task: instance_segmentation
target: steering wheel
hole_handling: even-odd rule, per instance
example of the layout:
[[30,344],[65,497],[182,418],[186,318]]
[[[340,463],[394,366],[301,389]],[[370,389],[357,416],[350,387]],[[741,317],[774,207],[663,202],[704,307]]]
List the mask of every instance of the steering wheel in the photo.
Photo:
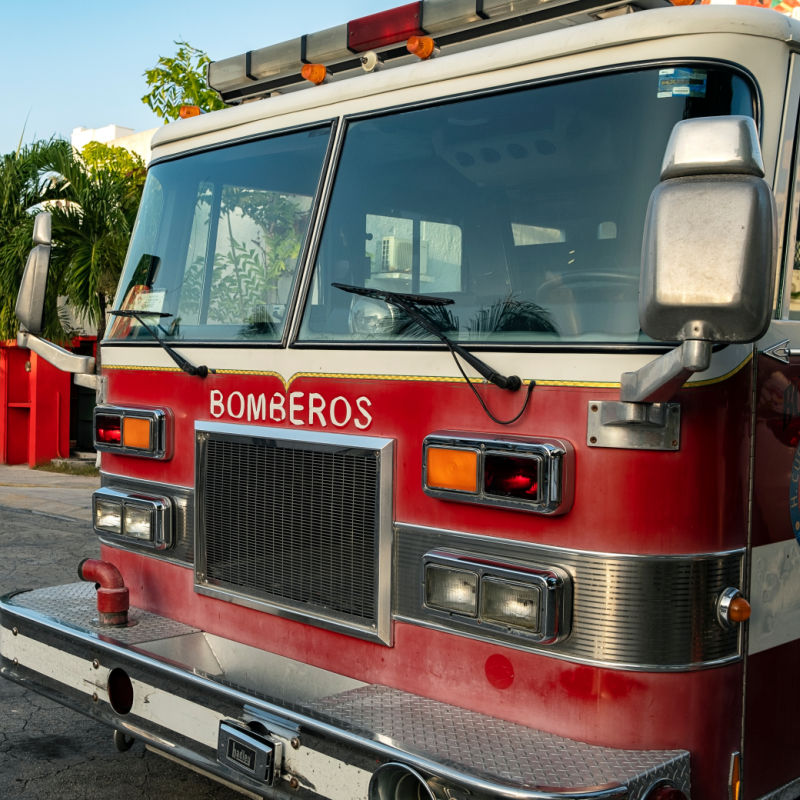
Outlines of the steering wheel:
[[562,335],[567,334],[577,335],[585,331],[583,309],[620,301],[635,301],[639,291],[639,275],[606,271],[586,271],[567,272],[547,280],[540,285],[536,293],[536,302],[551,312]]

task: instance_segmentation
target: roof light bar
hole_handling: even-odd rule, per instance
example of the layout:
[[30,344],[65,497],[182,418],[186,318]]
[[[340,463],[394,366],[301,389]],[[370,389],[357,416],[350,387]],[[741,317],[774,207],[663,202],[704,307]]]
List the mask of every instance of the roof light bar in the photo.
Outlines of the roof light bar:
[[[232,103],[267,95],[276,90],[307,85],[300,72],[304,64],[323,64],[330,74],[345,72],[364,75],[360,54],[376,51],[381,61],[396,59],[399,63],[410,62],[405,43],[412,37],[435,37],[437,48],[541,21],[570,17],[564,24],[590,20],[598,12],[623,5],[623,0],[511,0],[417,0],[411,3],[353,20],[341,25],[211,63],[208,67],[208,85],[217,91],[225,102]],[[671,0],[636,0],[637,7],[668,6]]]

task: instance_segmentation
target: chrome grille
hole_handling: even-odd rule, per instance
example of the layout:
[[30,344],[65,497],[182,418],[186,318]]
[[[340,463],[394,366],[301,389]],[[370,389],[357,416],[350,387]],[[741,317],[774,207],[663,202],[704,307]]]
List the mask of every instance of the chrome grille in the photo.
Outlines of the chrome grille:
[[388,581],[389,533],[388,496],[391,443],[387,440],[331,434],[299,434],[294,431],[222,424],[204,431],[198,423],[196,585],[200,591],[330,627],[346,627],[383,640],[388,629]]

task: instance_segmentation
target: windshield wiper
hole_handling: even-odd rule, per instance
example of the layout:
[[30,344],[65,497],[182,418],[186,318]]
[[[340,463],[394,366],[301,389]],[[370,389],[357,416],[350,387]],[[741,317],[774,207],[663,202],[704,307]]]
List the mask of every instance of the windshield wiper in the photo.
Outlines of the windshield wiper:
[[454,300],[447,298],[442,298],[416,294],[400,293],[333,282],[333,286],[344,291],[382,300],[401,309],[416,323],[444,343],[452,353],[456,353],[474,368],[486,380],[502,389],[517,391],[522,385],[521,379],[515,375],[505,376],[495,371],[485,362],[448,337],[442,330],[419,310],[419,306],[438,306],[452,304]]
[[128,310],[111,311],[112,316],[131,317],[137,320],[152,337],[168,354],[181,370],[191,375],[205,378],[211,372],[215,372],[204,365],[196,366],[192,364],[178,353],[158,334],[158,330],[164,332],[160,325],[156,328],[151,327],[142,317],[147,316],[161,318],[173,317],[171,313],[147,311]]

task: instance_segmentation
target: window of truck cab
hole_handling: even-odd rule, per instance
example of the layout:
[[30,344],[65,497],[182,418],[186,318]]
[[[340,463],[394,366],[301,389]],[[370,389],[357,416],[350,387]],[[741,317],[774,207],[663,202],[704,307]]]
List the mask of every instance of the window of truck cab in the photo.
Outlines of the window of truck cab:
[[747,78],[731,67],[708,63],[689,63],[613,72],[350,119],[305,300],[298,341],[305,343],[360,343],[401,345],[436,340],[390,302],[354,293],[340,286],[447,298],[451,304],[419,307],[449,336],[464,343],[493,345],[604,344],[650,342],[638,327],[638,297],[642,232],[649,195],[659,178],[663,153],[673,125],[684,118],[732,114],[755,115],[755,91]]
[[[287,323],[290,300],[306,240],[330,136],[329,125],[228,146],[155,164],[150,170],[114,309],[133,310],[161,338],[170,340],[279,342]],[[118,316],[107,333],[110,339],[152,340],[152,335],[136,318]]]

